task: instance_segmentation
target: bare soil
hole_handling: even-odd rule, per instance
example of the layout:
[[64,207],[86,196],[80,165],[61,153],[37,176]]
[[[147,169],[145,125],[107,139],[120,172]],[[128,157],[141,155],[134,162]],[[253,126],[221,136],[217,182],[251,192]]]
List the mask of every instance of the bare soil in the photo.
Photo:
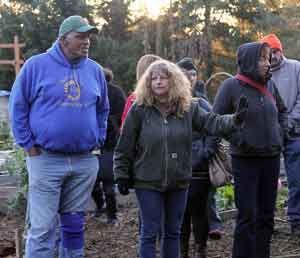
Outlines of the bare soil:
[[[138,212],[136,207],[130,203],[124,203],[119,209],[119,223],[116,225],[108,225],[104,216],[96,218],[90,213],[87,217],[86,230],[85,234],[86,244],[86,258],[137,258],[138,230]],[[272,257],[281,258],[287,257],[292,258],[300,258],[300,238],[291,237],[289,233],[289,228],[284,211],[278,211],[276,215],[276,223],[274,235],[271,246],[271,253]],[[0,258],[15,258],[15,229],[20,227],[20,218],[3,216],[0,219]],[[231,257],[232,240],[234,224],[234,219],[228,219],[224,224],[225,233],[222,239],[217,241],[210,240],[208,244],[208,258],[227,258]],[[157,257],[160,257],[158,252]],[[191,245],[193,240],[191,240]]]

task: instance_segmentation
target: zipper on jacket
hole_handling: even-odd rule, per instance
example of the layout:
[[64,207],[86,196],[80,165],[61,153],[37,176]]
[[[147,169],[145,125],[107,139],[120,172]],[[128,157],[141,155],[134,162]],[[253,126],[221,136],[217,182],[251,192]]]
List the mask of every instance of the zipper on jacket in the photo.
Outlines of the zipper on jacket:
[[168,122],[166,118],[164,117],[163,116],[164,121],[163,119],[164,133],[165,138],[164,136],[165,151],[165,176],[164,185],[167,186],[168,182],[168,154],[169,156],[168,151],[168,143],[167,139],[168,133]]
[[[266,108],[266,100],[264,96],[262,96],[261,95],[260,100],[263,110],[264,121],[266,122],[267,117],[266,116],[266,111],[267,113]],[[265,139],[268,139],[269,138],[268,135],[267,131],[265,129],[264,132]]]

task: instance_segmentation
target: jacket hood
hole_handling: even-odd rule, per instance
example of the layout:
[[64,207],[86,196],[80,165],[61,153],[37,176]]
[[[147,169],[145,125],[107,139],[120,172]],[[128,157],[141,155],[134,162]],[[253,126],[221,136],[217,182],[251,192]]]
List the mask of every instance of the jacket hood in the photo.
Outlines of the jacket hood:
[[271,76],[267,74],[267,78],[263,78],[259,75],[258,70],[258,64],[260,56],[261,51],[264,45],[268,45],[265,43],[256,42],[252,42],[250,43],[246,43],[242,45],[238,48],[237,55],[237,60],[238,72],[250,78],[255,81],[264,83],[271,78]]
[[58,63],[69,68],[78,68],[86,62],[87,58],[88,57],[82,57],[75,60],[73,62],[67,59],[62,50],[59,43],[59,40],[57,40],[53,43],[52,47],[47,50],[47,53]]

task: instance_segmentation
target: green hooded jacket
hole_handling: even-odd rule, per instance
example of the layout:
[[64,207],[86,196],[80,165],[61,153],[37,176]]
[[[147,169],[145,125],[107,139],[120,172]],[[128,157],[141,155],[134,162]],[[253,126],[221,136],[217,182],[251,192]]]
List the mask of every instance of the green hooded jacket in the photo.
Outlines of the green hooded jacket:
[[207,135],[214,135],[228,138],[235,129],[233,115],[225,115],[221,116],[214,113],[208,113],[199,106],[197,101],[193,101],[190,110],[181,116],[174,114],[169,114],[166,118],[162,115],[158,108],[151,106],[138,105],[134,103],[126,118],[119,140],[114,153],[114,171],[115,179],[131,179],[135,188],[149,189],[161,191],[183,189],[188,187],[192,175],[191,162],[192,131],[195,130]]

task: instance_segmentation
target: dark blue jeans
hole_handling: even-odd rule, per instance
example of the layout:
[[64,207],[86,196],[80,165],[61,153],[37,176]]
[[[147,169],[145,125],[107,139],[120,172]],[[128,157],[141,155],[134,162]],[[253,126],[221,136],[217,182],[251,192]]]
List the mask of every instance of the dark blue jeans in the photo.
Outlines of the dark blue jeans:
[[238,212],[235,231],[234,233],[233,258],[270,258],[270,243],[274,226],[274,214],[277,191],[277,187],[280,165],[280,156],[265,158],[247,158],[233,157],[232,162],[234,177],[235,202]]
[[[139,258],[156,258],[156,240],[157,236],[161,230],[162,224],[161,226],[162,221],[164,222],[161,243],[161,258],[179,258],[180,231],[187,199],[187,190],[182,190],[162,192],[152,190],[140,189],[136,189],[136,194],[140,211],[141,223],[141,231],[139,247]],[[163,213],[165,218],[162,220]]]
[[300,174],[300,138],[296,139],[290,140],[285,144],[284,159],[287,176],[288,186],[289,192],[288,203],[288,207],[287,214],[292,227],[293,227],[300,231]]
[[210,193],[209,191],[207,210],[208,208],[208,215],[209,227],[209,231],[215,230],[217,229],[222,230],[223,227],[221,218],[220,218],[216,203],[216,188],[211,188]]

